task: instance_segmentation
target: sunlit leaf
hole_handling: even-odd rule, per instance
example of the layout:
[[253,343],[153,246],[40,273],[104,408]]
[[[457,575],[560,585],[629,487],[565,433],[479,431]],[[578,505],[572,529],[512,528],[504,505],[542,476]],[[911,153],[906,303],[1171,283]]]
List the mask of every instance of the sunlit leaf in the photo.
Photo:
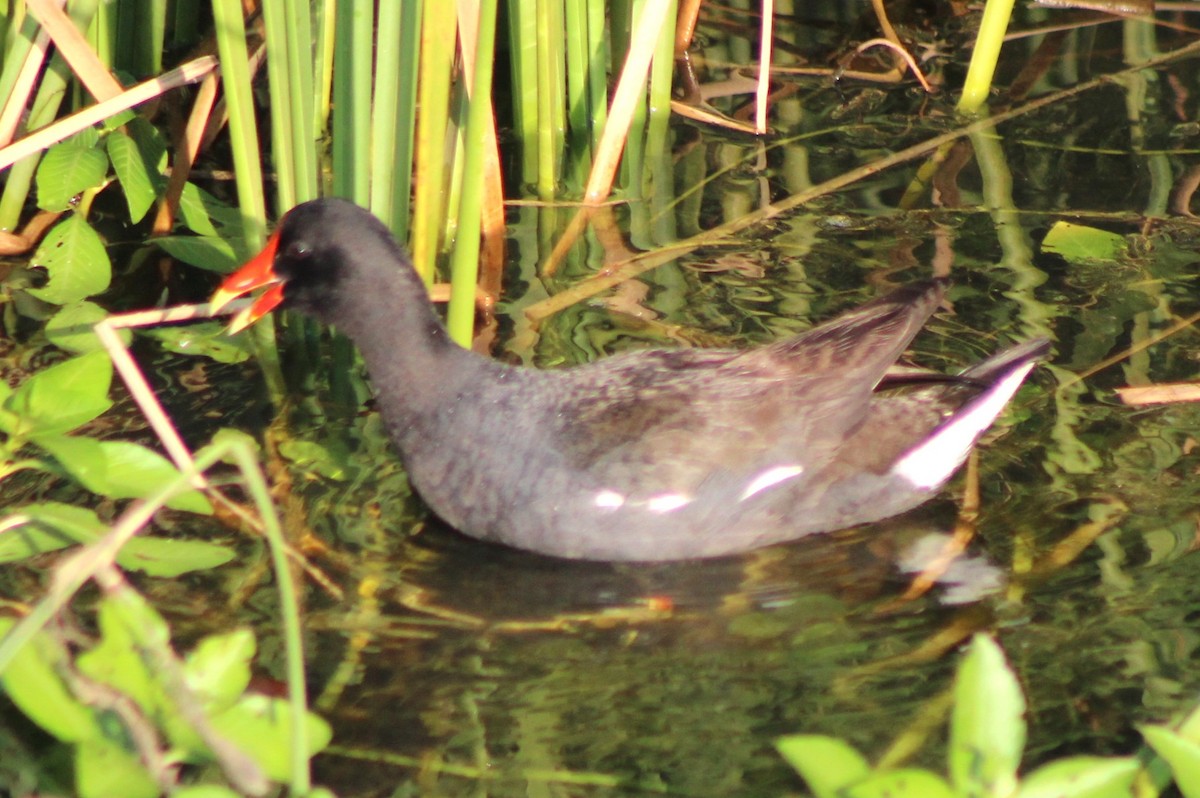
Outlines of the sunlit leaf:
[[[36,442],[53,455],[61,467],[87,489],[95,493],[117,499],[144,498],[164,488],[179,477],[179,472],[162,456],[139,444],[125,441],[99,441],[79,436],[37,437]],[[166,505],[171,508],[206,514],[211,512],[211,504],[198,490],[190,489],[171,498]]]
[[[103,736],[93,711],[74,698],[58,674],[68,655],[61,644],[45,633],[38,633],[16,655],[0,676],[0,685],[11,700],[31,721],[56,738],[65,742],[78,742]],[[0,638],[16,623],[12,618],[0,617]]]
[[[45,328],[45,334],[52,344],[73,353],[83,353],[101,350],[103,346],[93,330],[94,326],[108,316],[107,312],[100,306],[88,301],[82,301],[64,306],[47,321]],[[127,346],[132,339],[132,332],[127,329],[118,329],[117,334]]]
[[204,322],[202,323],[150,329],[145,332],[146,336],[158,340],[167,351],[188,355],[202,355],[221,363],[239,363],[249,359],[251,345],[246,336],[231,336],[227,334],[225,325],[218,322]]
[[1200,744],[1187,739],[1168,728],[1157,726],[1143,726],[1139,728],[1145,738],[1148,745],[1169,765],[1178,787],[1185,798],[1200,798]]
[[987,635],[976,635],[958,669],[955,684],[955,702],[951,720],[948,756],[951,780],[957,792],[963,795],[1008,795],[1016,788],[1018,767],[1025,740],[1026,728],[1024,719],[1025,701],[1016,678],[1010,670],[998,645]]
[[253,633],[246,629],[238,629],[228,633],[211,635],[204,638],[186,658],[185,677],[189,686],[204,702],[208,710],[217,712],[222,711],[232,706],[250,684],[252,659],[257,648]]
[[0,535],[0,563],[15,561],[50,551],[54,551],[78,543],[89,543],[97,539],[107,528],[92,510],[54,502],[47,502],[23,506],[15,512],[27,519],[24,523]]
[[1110,758],[1086,756],[1080,756],[1057,760],[1037,769],[1023,780],[1017,797],[1024,798],[1125,798],[1131,795],[1131,786],[1140,769],[1140,763],[1134,758]]
[[129,570],[138,570],[152,576],[168,578],[196,571],[212,569],[231,561],[237,554],[231,548],[207,541],[191,540],[181,540],[152,536],[134,537],[123,546],[117,558],[118,564]]
[[157,198],[156,174],[152,172],[152,165],[146,163],[137,142],[130,136],[120,131],[115,131],[107,137],[106,148],[127,203],[131,221],[135,223],[141,220]]
[[49,280],[43,287],[28,289],[28,293],[51,304],[66,305],[100,293],[107,289],[111,280],[111,263],[102,240],[81,216],[73,214],[49,230],[30,261],[30,267],[47,269]]
[[[288,701],[250,693],[233,707],[213,718],[213,726],[217,732],[251,756],[270,778],[277,781],[288,781],[291,777],[291,759],[289,746],[291,737],[291,709]],[[305,732],[308,752],[312,755],[323,749],[331,740],[331,730],[326,721],[309,712],[302,725]]]
[[1069,262],[1080,263],[1115,260],[1127,250],[1127,241],[1120,235],[1096,228],[1059,221],[1053,225],[1044,238],[1042,244],[1043,251],[1057,253]]
[[844,742],[828,736],[796,734],[778,739],[774,745],[787,762],[804,780],[815,798],[835,798],[843,788],[864,778],[870,773],[870,766],[864,757],[856,750]]
[[230,240],[212,235],[199,235],[197,236],[169,236],[156,238],[152,241],[173,257],[192,266],[224,274],[234,271],[242,261]]
[[957,798],[956,794],[942,777],[928,770],[916,769],[902,769],[874,774],[843,789],[838,795],[848,798]]
[[68,209],[74,198],[84,190],[101,186],[107,175],[108,159],[103,151],[94,147],[94,133],[90,142],[74,137],[53,146],[45,153],[37,169],[37,202],[41,209],[51,211],[63,211]]
[[80,798],[112,798],[117,795],[123,798],[155,798],[161,794],[153,775],[148,772],[135,752],[110,740],[92,739],[78,746],[75,755],[75,779],[76,795]]
[[56,434],[73,430],[99,416],[111,407],[112,403],[108,396],[112,375],[112,364],[104,352],[93,352],[59,363],[33,375],[20,385],[5,403],[5,409],[20,417],[20,431],[23,436]]
[[240,230],[241,224],[240,211],[222,202],[193,183],[186,183],[180,199],[180,217],[186,227],[201,236],[217,236],[221,227]]

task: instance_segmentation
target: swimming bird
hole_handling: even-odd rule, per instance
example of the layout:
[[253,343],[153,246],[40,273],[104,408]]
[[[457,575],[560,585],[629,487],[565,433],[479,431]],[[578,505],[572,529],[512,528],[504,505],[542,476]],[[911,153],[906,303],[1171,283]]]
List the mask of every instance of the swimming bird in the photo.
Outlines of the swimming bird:
[[260,286],[267,290],[234,320],[238,330],[277,307],[292,308],[336,327],[360,348],[388,429],[415,490],[438,517],[468,536],[558,557],[608,561],[660,561],[721,556],[888,518],[927,501],[948,480],[1050,346],[1041,338],[1002,350],[959,374],[918,377],[892,368],[943,299],[943,280],[916,281],[794,337],[752,349],[654,349],[623,354],[573,367],[546,370],[508,365],[460,347],[450,339],[405,251],[374,216],[346,200],[325,199],[303,203],[287,213],[261,253],[225,280],[212,299],[213,311]]

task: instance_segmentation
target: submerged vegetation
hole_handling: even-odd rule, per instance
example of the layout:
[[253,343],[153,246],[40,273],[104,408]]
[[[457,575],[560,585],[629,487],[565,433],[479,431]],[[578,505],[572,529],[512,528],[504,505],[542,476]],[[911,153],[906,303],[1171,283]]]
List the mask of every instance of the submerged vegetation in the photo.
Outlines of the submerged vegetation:
[[[958,89],[979,21],[954,1],[846,20],[843,3],[794,12],[664,2],[427,4],[297,0],[118,3],[12,0],[1,7],[0,140],[5,380],[0,381],[0,794],[105,796],[323,795],[308,772],[339,794],[780,794],[797,788],[790,763],[815,796],[1153,796],[1173,788],[1200,796],[1192,578],[1170,566],[1194,548],[1198,415],[1187,405],[1116,408],[1114,389],[1150,389],[1194,375],[1194,348],[1152,350],[1200,319],[1191,218],[1197,41],[1186,14],[1092,19],[1065,28],[1043,10],[1026,15],[1039,43],[998,67],[1004,91],[984,112],[991,63],[974,63]],[[962,364],[968,326],[1005,338],[1056,333],[1061,357],[1012,414],[1036,446],[999,441],[991,464],[969,469],[951,535],[913,565],[906,530],[861,531],[729,563],[621,570],[473,549],[427,534],[381,433],[349,345],[296,319],[231,340],[201,306],[214,282],[262,245],[271,219],[304,200],[333,194],[370,208],[409,246],[457,341],[510,359],[554,366],[650,342],[747,342],[779,337],[892,273],[954,272],[953,307],[924,356]],[[259,445],[224,426],[260,366],[278,416]],[[984,57],[995,58],[1008,10],[989,1]],[[977,631],[996,631],[1025,686],[1030,708],[997,644]],[[969,639],[952,691],[945,663]],[[154,396],[183,411],[176,431]],[[949,779],[916,766],[947,760]],[[935,732],[949,716],[944,757]],[[874,768],[858,750],[886,751]]]

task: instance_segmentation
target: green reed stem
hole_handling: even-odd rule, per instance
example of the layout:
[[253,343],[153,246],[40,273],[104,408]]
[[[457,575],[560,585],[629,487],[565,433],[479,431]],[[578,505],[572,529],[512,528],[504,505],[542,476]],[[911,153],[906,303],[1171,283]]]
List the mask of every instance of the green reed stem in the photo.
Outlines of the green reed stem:
[[365,207],[370,199],[371,98],[374,7],[372,0],[339,0],[336,7],[337,23],[334,46],[332,167],[333,193]]
[[524,185],[532,184],[537,179],[538,161],[538,76],[537,2],[519,2],[508,4],[510,66],[512,81],[512,98],[513,125],[520,148],[520,182]]
[[482,0],[479,4],[479,23],[472,86],[467,121],[463,187],[458,217],[458,234],[451,264],[451,293],[447,316],[447,325],[451,339],[468,348],[473,338],[483,196],[484,165],[491,130],[490,119],[492,113],[491,94],[496,30],[497,0]]
[[433,282],[439,237],[445,217],[445,191],[446,135],[449,124],[450,79],[454,60],[457,22],[453,5],[422,16],[421,27],[420,79],[418,92],[420,113],[417,121],[415,194],[412,224],[411,246],[414,265],[427,284]]
[[987,0],[984,10],[960,100],[956,108],[960,113],[971,114],[978,112],[986,102],[1015,0]]

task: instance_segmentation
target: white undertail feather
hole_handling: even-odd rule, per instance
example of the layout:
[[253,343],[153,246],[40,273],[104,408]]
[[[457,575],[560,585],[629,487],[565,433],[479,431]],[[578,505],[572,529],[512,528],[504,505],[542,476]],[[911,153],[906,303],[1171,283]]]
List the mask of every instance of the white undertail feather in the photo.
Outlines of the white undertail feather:
[[977,439],[993,422],[1010,400],[1035,364],[1031,361],[1015,369],[996,384],[972,406],[955,416],[929,438],[903,456],[891,470],[918,489],[931,490],[943,484],[965,459]]

